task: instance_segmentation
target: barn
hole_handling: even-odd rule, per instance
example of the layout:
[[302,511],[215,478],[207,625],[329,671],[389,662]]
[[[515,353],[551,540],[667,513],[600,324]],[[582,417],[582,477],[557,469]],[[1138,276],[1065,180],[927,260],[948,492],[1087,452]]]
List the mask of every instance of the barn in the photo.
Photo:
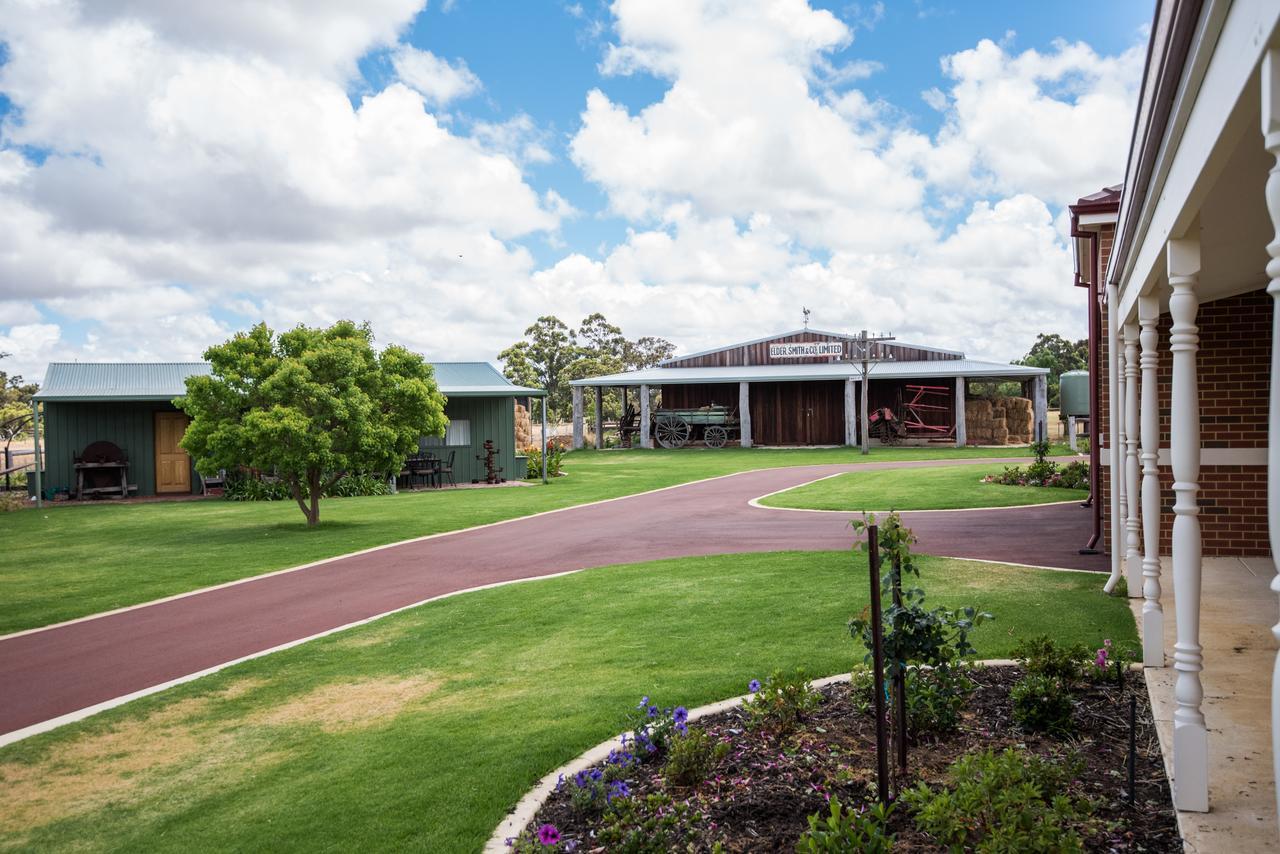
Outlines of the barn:
[[[28,482],[34,491],[38,482],[45,499],[58,494],[119,494],[122,482],[127,494],[135,496],[199,494],[203,485],[190,457],[178,446],[190,418],[172,402],[184,393],[186,377],[210,372],[208,363],[188,363],[50,363],[43,386],[34,397],[41,410],[44,467]],[[524,466],[517,464],[515,400],[542,395],[543,391],[515,386],[487,362],[433,363],[437,384],[448,399],[445,412],[449,422],[445,437],[425,437],[421,445],[444,459],[452,456],[455,481],[462,483],[484,477],[483,442],[491,438],[498,450],[497,463],[509,478],[524,479]]]
[[1022,396],[1033,401],[1035,430],[1045,431],[1047,369],[972,360],[957,351],[900,342],[883,336],[829,332],[805,328],[675,357],[646,369],[573,380],[573,446],[584,446],[588,395],[594,395],[594,443],[603,448],[608,422],[602,418],[604,392],[617,388],[624,403],[617,427],[626,439],[631,424],[641,447],[669,446],[671,413],[693,423],[688,440],[717,445],[723,440],[714,423],[723,420],[730,424],[727,439],[744,447],[859,445],[865,356],[866,406],[872,422],[887,409],[897,423],[895,440],[913,443],[969,444],[965,412],[973,409],[975,384],[984,383],[989,388],[1015,382]]

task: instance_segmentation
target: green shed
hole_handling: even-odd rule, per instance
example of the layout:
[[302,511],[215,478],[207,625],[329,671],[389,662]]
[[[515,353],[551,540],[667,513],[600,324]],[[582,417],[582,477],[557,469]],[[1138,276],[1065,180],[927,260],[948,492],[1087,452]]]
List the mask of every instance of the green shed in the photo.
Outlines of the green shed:
[[[41,407],[43,457],[42,488],[46,498],[61,490],[73,494],[77,485],[76,459],[93,443],[110,442],[126,455],[131,495],[198,494],[202,483],[190,459],[178,445],[190,419],[171,402],[185,392],[185,380],[190,376],[209,373],[209,364],[197,363],[50,363],[43,386],[35,396]],[[450,423],[445,437],[424,437],[421,446],[446,459],[453,454],[455,480],[460,484],[484,478],[483,442],[491,438],[499,453],[499,463],[507,479],[523,479],[525,472],[516,470],[515,407],[516,399],[543,396],[543,390],[515,386],[488,362],[447,362],[433,365],[438,386],[448,399],[445,411]]]

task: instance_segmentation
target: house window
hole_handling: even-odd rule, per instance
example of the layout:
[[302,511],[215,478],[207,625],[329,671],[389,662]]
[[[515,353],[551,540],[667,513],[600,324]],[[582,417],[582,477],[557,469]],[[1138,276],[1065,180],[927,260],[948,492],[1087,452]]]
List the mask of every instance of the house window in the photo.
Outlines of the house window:
[[421,449],[434,448],[449,446],[470,446],[470,421],[463,419],[450,420],[444,437],[434,436],[423,437],[419,443]]

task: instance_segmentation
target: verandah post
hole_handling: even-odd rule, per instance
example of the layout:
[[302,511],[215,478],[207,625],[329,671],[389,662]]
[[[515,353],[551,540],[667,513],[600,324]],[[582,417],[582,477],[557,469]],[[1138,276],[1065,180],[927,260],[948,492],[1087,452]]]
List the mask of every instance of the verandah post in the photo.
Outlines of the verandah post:
[[1141,421],[1140,425],[1142,470],[1141,493],[1143,548],[1142,568],[1143,584],[1143,664],[1149,667],[1164,667],[1164,623],[1161,602],[1159,547],[1160,512],[1160,487],[1158,473],[1159,422],[1158,399],[1158,366],[1159,362],[1157,325],[1159,314],[1158,297],[1154,294],[1139,297],[1139,309],[1141,352]]

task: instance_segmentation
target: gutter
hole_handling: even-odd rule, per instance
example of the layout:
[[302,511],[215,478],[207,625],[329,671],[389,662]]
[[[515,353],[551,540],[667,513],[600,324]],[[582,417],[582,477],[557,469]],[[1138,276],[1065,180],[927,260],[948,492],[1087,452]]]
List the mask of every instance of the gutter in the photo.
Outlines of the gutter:
[[[1141,100],[1135,117],[1115,239],[1109,261],[1108,284],[1119,286],[1120,273],[1127,263],[1131,243],[1144,207],[1134,201],[1147,199],[1156,162],[1163,143],[1204,0],[1158,0],[1154,19],[1156,27],[1148,44],[1147,57],[1141,88]],[[1153,70],[1152,61],[1158,48],[1161,52],[1159,66]]]

